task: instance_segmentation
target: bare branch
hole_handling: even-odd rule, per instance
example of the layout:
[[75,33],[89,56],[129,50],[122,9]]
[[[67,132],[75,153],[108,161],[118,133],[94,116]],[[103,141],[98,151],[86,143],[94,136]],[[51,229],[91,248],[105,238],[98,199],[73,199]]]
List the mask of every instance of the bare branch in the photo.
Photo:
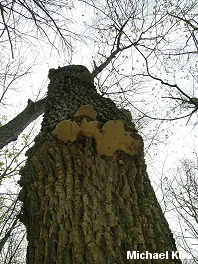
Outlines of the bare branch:
[[4,236],[0,241],[0,252],[1,252],[4,246],[11,234],[11,233],[15,227],[17,223],[18,219],[14,219],[16,220],[14,221],[9,229]]
[[11,49],[12,58],[14,58],[14,55],[12,42],[9,29],[5,20],[4,13],[4,9],[1,3],[0,4],[0,10],[2,18],[5,28],[7,32],[8,37]]
[[[72,3],[61,1],[58,3],[53,3],[53,1],[48,1],[32,0],[28,2],[26,1],[16,0],[18,1],[7,1],[6,5],[2,0],[0,4],[0,15],[2,19],[0,31],[1,32],[0,37],[3,41],[9,41],[11,49],[12,57],[14,56],[14,50],[16,41],[20,38],[30,41],[30,37],[35,37],[36,39],[36,34],[40,31],[41,35],[46,37],[43,40],[47,37],[47,42],[51,44],[51,46],[55,47],[52,38],[56,39],[58,37],[63,42],[64,46],[71,50],[70,35],[72,35],[75,37],[80,36],[74,32],[70,31],[66,23],[71,23],[72,19],[68,19],[63,10],[65,8],[71,9]],[[7,35],[6,38],[2,39],[6,31]],[[27,24],[27,28],[24,26],[24,22]]]
[[151,77],[151,78],[160,82],[164,85],[167,86],[174,88],[176,88],[181,94],[187,98],[188,98],[189,102],[191,102],[191,104],[194,104],[196,108],[197,111],[198,107],[198,103],[195,101],[187,94],[183,91],[181,89],[177,84],[170,84],[170,83],[165,81],[160,78],[157,77],[150,73],[148,62],[147,58],[145,56],[136,45],[136,48],[142,56],[144,59],[146,64],[147,76]]
[[123,25],[118,29],[115,25],[115,27],[118,32],[115,38],[115,41],[117,38],[116,45],[116,50],[112,51],[111,53],[101,65],[99,66],[96,65],[95,60],[94,63],[94,69],[92,73],[92,74],[95,78],[102,70],[106,68],[109,63],[115,58],[118,53],[135,45],[137,45],[137,42],[133,43],[125,47],[122,47],[120,46],[121,42],[121,37],[124,33],[124,28],[127,24],[131,17],[130,17],[128,18],[127,18]]
[[46,100],[47,100],[47,97],[36,102],[29,101],[27,107],[18,115],[12,120],[5,125],[0,128],[0,149],[2,148],[12,141],[15,141],[25,128],[33,121],[37,118],[44,112]]

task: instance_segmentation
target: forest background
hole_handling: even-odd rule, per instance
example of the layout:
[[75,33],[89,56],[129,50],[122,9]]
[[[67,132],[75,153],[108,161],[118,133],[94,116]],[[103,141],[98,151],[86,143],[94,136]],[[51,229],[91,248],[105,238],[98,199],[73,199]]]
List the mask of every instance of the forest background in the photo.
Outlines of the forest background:
[[[25,258],[25,228],[16,217],[20,210],[20,203],[16,201],[20,189],[18,184],[20,167],[24,166],[26,150],[33,144],[33,139],[39,132],[47,89],[49,81],[47,77],[49,69],[70,64],[81,64],[85,66],[96,75],[95,82],[97,89],[103,96],[111,98],[119,108],[129,109],[137,128],[144,140],[147,169],[158,199],[171,228],[177,241],[178,249],[191,254],[193,259],[183,263],[198,263],[198,215],[197,166],[198,160],[196,148],[197,140],[198,78],[197,74],[198,62],[198,6],[197,1],[189,0],[158,1],[148,0],[132,1],[128,0],[74,1],[38,1],[34,0],[24,1],[0,1],[0,40],[1,46],[0,61],[0,101],[1,105],[0,118],[1,125],[0,132],[1,149],[0,156],[1,187],[0,200],[0,259],[7,263],[23,263]],[[17,118],[20,113],[26,114],[26,119],[21,122]]]

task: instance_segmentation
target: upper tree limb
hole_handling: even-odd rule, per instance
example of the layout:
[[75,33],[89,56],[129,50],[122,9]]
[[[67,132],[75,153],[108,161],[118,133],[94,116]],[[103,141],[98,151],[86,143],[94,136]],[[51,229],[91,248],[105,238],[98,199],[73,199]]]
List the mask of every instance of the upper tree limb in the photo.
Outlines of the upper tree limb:
[[32,102],[31,100],[28,100],[28,104],[26,108],[19,114],[13,119],[5,125],[0,128],[0,149],[1,149],[5,146],[12,141],[15,141],[25,128],[33,121],[37,118],[44,112],[46,100],[47,100],[47,97],[44,98],[36,102]]

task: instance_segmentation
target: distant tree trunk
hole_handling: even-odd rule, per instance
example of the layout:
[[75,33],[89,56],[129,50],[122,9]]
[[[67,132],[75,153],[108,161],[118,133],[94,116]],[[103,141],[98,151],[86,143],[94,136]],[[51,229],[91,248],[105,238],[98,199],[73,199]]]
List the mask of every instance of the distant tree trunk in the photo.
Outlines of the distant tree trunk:
[[[23,213],[19,217],[26,226],[28,243],[27,254],[27,264],[74,264],[88,263],[92,264],[127,263],[127,251],[152,252],[162,253],[176,251],[175,242],[166,220],[158,203],[148,177],[143,155],[143,144],[141,136],[137,134],[129,113],[125,109],[119,110],[111,100],[103,97],[96,92],[91,74],[84,66],[72,65],[55,70],[51,69],[49,73],[50,83],[48,89],[48,99],[40,134],[35,139],[35,144],[27,153],[28,158],[26,166],[22,169],[20,183],[22,187],[19,198],[23,203]],[[170,256],[164,263],[181,263],[180,260],[172,260]],[[144,263],[160,263],[164,260],[148,260]],[[133,260],[132,263],[142,263],[142,260]]]

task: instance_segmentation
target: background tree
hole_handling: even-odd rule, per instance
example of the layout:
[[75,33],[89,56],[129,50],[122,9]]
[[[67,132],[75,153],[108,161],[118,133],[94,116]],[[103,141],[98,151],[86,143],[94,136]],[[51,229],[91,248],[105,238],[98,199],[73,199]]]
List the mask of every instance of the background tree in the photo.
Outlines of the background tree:
[[[12,193],[8,188],[4,188],[4,193],[1,193],[1,204],[0,206],[1,210],[0,231],[1,229],[0,236],[0,257],[1,263],[7,264],[10,263],[25,263],[25,250],[26,246],[24,243],[24,239],[26,235],[24,226],[20,222],[16,217],[20,211],[20,207],[17,202],[18,189],[16,185],[16,192]],[[2,190],[2,185],[1,188]]]
[[165,209],[168,213],[172,212],[178,220],[179,230],[177,230],[178,242],[183,249],[189,254],[191,254],[193,259],[192,263],[197,263],[198,261],[197,247],[198,235],[198,228],[197,213],[198,209],[197,202],[197,194],[198,196],[197,188],[198,184],[196,174],[197,176],[197,160],[195,161],[188,159],[183,159],[178,166],[177,170],[174,171],[172,179],[166,178],[167,184],[164,184],[164,205]]
[[[17,200],[19,189],[17,182],[17,177],[25,159],[24,154],[26,150],[29,146],[31,141],[30,139],[33,131],[33,124],[30,125],[28,131],[24,130],[19,140],[11,143],[0,151],[0,231],[0,262],[5,264],[12,263],[23,263],[25,260],[25,251],[26,245],[24,239],[26,235],[24,227],[16,217],[20,210],[20,205]],[[1,109],[1,122],[0,126],[3,127],[10,115],[9,110],[12,106],[13,114],[16,106],[16,102],[12,102],[10,98],[14,93],[19,95],[22,89],[17,84],[30,73],[33,65],[25,62],[22,56],[19,61],[9,60],[4,60],[6,57],[6,52],[2,50],[3,57],[1,62],[0,72],[1,84],[0,83],[1,97],[0,101]],[[10,127],[10,130],[15,130],[17,123],[15,125]],[[3,140],[2,135],[0,140]]]

